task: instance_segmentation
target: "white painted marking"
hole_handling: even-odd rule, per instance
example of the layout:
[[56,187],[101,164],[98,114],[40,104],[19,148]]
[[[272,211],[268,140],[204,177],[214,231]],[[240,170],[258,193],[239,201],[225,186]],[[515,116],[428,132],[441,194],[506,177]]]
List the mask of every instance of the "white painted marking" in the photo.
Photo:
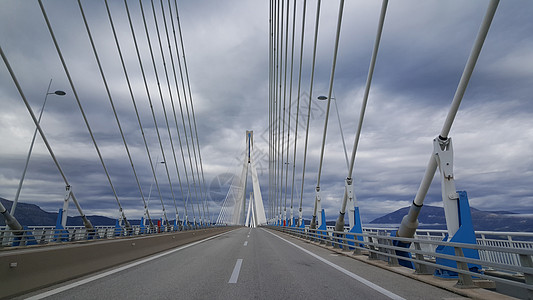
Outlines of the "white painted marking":
[[237,283],[237,282],[242,264],[243,260],[244,259],[237,259],[236,263],[231,276],[228,282],[229,283]]
[[267,230],[262,229],[269,233],[282,240],[295,247],[308,254],[321,261],[343,273],[382,294],[392,299],[401,300],[405,300],[404,298],[389,291],[365,279],[341,267],[301,247]]
[[249,236],[251,235],[247,235],[247,238],[251,237]]
[[248,245],[248,241],[245,241],[244,244],[244,246],[247,246]]
[[233,230],[220,234],[198,241],[164,252],[141,260],[132,263],[124,266],[101,273],[88,278],[83,279],[61,287],[39,294],[26,298],[26,300],[36,300],[51,296],[59,293],[82,285],[96,280],[122,271],[142,264],[159,258],[187,248],[198,244],[218,237],[229,233],[233,231]]

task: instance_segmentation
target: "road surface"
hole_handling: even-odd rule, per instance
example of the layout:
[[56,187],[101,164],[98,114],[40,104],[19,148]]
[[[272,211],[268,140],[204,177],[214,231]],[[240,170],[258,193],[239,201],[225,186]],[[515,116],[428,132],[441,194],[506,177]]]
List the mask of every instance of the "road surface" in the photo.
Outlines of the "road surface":
[[20,298],[41,299],[198,299],[391,299],[460,299],[460,296],[433,286],[381,269],[268,229],[260,228],[240,228],[230,232],[205,240],[184,246],[127,264],[25,295]]

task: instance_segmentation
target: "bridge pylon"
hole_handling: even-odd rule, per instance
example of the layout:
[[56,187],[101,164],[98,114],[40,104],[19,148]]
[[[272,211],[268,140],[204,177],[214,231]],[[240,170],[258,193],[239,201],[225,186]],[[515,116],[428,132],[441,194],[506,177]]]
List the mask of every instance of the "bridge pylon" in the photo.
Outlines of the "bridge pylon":
[[[233,182],[231,186],[216,223],[222,224],[241,225],[254,227],[267,223],[257,171],[253,149],[253,131],[246,131],[246,150],[244,154],[242,168],[241,177]],[[246,202],[247,204],[246,193],[249,173],[251,173],[252,181],[252,193],[249,199],[248,210],[246,212]]]

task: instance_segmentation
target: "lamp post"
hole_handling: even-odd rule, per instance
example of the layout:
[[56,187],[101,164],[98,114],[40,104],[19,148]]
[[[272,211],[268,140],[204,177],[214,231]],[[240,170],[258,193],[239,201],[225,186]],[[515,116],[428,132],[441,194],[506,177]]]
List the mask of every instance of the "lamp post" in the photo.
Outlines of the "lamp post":
[[[155,177],[154,179],[151,183],[151,184],[150,188],[147,202],[149,202],[149,200],[150,200],[153,187],[154,181],[155,183]],[[158,164],[157,163],[154,169],[154,174],[157,170],[158,165],[161,164],[165,164],[165,161],[158,161],[157,157],[156,160],[157,161],[160,163]]]
[[[31,155],[38,130],[36,126],[32,139],[29,150],[27,156],[24,169],[19,184],[12,207],[11,208],[10,215],[14,215],[23,183]],[[65,91],[58,90],[54,92],[50,92],[50,87],[52,82],[52,78],[49,83],[48,87],[38,120],[38,123],[40,123],[44,110],[47,101],[48,95],[54,94],[60,96],[66,95]]]
[[[346,148],[345,141],[341,124],[340,117],[336,101],[336,98],[333,97],[330,99],[335,100],[334,102],[336,110],[338,122],[339,124],[340,132],[343,144],[345,156],[346,163],[348,168],[349,168],[349,164],[347,152]],[[317,99],[320,100],[326,100],[328,99],[327,96],[318,96]]]
[[[151,183],[149,191],[149,193],[146,205],[148,206],[150,200],[153,187],[154,181],[155,183],[155,177],[154,179]],[[165,164],[165,161],[159,161],[159,159],[157,156],[156,161],[159,162],[155,165],[154,172],[155,173],[156,173],[158,165],[161,164]],[[144,213],[145,217],[147,217],[148,216],[147,211],[148,208],[147,208]],[[150,219],[149,221],[150,225],[152,221]]]

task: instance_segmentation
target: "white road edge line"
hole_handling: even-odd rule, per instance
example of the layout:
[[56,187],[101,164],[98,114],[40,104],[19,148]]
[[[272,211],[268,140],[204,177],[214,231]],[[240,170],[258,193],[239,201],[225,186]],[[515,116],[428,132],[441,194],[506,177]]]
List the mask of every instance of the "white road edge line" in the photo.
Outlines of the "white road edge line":
[[159,258],[187,248],[217,237],[230,233],[235,230],[233,230],[226,232],[198,241],[158,254],[152,256],[108,271],[74,282],[70,284],[65,285],[49,291],[26,298],[26,300],[36,300],[51,296],[59,293],[82,285],[96,280],[142,264]]
[[248,245],[248,241],[245,241],[243,246],[247,246]]
[[237,283],[237,282],[242,264],[243,260],[244,259],[237,259],[236,263],[231,276],[228,282],[229,283]]
[[265,231],[284,241],[293,246],[308,254],[321,261],[343,273],[349,276],[365,285],[390,298],[400,300],[404,300],[406,299],[389,291],[365,279],[341,267],[317,255],[289,241],[267,230],[263,229]]

